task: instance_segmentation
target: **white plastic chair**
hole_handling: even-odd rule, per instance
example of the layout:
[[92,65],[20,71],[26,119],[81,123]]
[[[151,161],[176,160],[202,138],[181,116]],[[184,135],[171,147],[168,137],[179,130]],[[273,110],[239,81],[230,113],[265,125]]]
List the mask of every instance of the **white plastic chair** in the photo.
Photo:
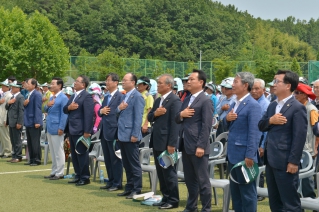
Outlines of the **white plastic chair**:
[[49,150],[49,146],[47,138],[47,132],[46,134],[45,130],[43,130],[41,131],[40,144],[41,148],[45,149],[44,150],[44,165],[47,165],[48,159]]
[[143,172],[147,172],[149,173],[150,183],[151,189],[154,194],[156,194],[156,190],[157,186],[158,178],[157,174],[156,167],[155,165],[149,165],[149,161],[148,163],[146,162],[151,160],[149,160],[151,152],[153,151],[152,148],[142,148],[141,150],[140,148],[140,153],[139,158],[141,165],[142,170]]
[[[301,198],[301,208],[309,210],[319,211],[319,189],[316,191],[318,192],[317,197],[318,198],[313,199],[309,197],[305,198]],[[313,176],[314,174],[315,169],[311,169],[311,173],[310,170],[307,174],[305,173],[302,174],[306,177],[308,177]],[[317,187],[318,189],[319,187],[319,173],[316,174]],[[313,174],[312,172],[313,170]]]

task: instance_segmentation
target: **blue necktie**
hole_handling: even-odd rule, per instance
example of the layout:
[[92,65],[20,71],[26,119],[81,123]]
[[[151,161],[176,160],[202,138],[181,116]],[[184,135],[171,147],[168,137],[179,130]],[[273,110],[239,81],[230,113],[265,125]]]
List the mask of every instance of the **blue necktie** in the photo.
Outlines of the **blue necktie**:
[[107,95],[107,107],[109,104],[111,99],[111,95]]

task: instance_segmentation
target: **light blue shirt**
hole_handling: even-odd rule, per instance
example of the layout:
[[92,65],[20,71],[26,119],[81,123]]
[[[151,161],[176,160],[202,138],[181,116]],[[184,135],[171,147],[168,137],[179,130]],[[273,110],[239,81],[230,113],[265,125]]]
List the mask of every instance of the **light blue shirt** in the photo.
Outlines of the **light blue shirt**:
[[231,105],[235,100],[236,99],[236,95],[233,95],[229,98],[228,98],[225,96],[217,107],[217,112],[219,116],[219,120],[223,120],[223,118],[225,118],[227,114],[227,111],[222,110],[221,107],[226,104],[227,104]]
[[[262,117],[265,114],[270,103],[270,102],[264,95],[264,93],[257,101],[261,107],[262,109]],[[264,132],[262,133],[263,139],[261,143],[260,147],[264,149],[265,141],[267,136],[267,132]]]

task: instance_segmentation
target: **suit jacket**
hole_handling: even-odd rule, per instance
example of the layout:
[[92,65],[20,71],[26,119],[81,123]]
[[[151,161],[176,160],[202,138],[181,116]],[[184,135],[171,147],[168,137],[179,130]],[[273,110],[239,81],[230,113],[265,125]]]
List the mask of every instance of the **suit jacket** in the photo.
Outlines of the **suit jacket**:
[[[118,121],[118,139],[121,141],[126,142],[130,142],[131,140],[131,136],[137,137],[139,142],[142,139],[141,130],[143,112],[145,104],[145,102],[141,94],[135,89],[130,95],[128,99],[127,100],[128,107],[125,109],[121,111],[117,108],[117,112],[119,116]],[[121,102],[125,99],[125,96],[123,95]]]
[[[261,134],[258,128],[258,123],[262,115],[262,111],[261,107],[258,102],[249,95],[240,103],[240,104],[236,110],[237,119],[231,122],[226,121],[226,116],[224,120],[228,126],[229,132],[228,136],[227,151],[227,157],[231,164],[235,164],[248,158],[253,159],[256,164],[257,162],[257,155]],[[229,108],[228,112],[234,108],[235,104],[234,102]]]
[[171,92],[165,99],[161,105],[166,109],[166,113],[164,115],[157,117],[154,116],[156,109],[160,107],[161,98],[157,98],[151,110],[148,115],[148,121],[153,123],[153,130],[151,135],[150,144],[150,148],[152,148],[156,151],[163,151],[167,149],[167,146],[171,146],[176,147],[178,136],[180,126],[175,122],[175,115],[178,113],[182,103],[181,102],[178,96],[177,96]]
[[10,105],[7,103],[5,107],[8,111],[7,116],[7,123],[9,123],[9,126],[12,127],[16,127],[16,124],[24,125],[24,109],[25,109],[23,104],[25,100],[22,94],[18,94],[15,98],[16,99],[15,103],[14,103]]
[[34,127],[36,123],[37,124],[43,125],[42,106],[42,95],[36,90],[34,90],[29,97],[29,103],[25,106],[24,117],[24,125],[27,127]]
[[5,93],[3,97],[3,98],[5,101],[4,103],[0,105],[0,126],[5,126],[4,124],[7,120],[7,116],[6,103],[11,99],[12,95],[10,92],[11,91],[9,91]]
[[265,153],[265,164],[269,164],[271,167],[286,171],[288,163],[292,163],[296,165],[300,164],[303,148],[306,140],[307,132],[307,115],[305,106],[303,105],[293,97],[288,99],[280,111],[281,114],[286,117],[288,123],[281,125],[270,125],[269,120],[275,113],[277,102],[275,101],[270,104],[266,112],[260,121],[258,125],[260,130],[264,132],[268,131],[266,142]]
[[91,95],[85,90],[83,90],[77,97],[74,101],[78,104],[78,108],[75,110],[68,110],[68,107],[72,102],[75,97],[75,94],[72,95],[65,106],[64,105],[63,112],[68,115],[68,121],[69,131],[70,135],[82,135],[85,133],[91,133],[93,126],[94,104],[94,102]]
[[[102,116],[102,125],[101,129],[100,138],[104,137],[104,139],[108,141],[112,141],[117,138],[117,129],[118,127],[117,114],[116,112],[117,108],[121,102],[123,95],[120,91],[116,91],[112,97],[109,103],[108,107],[110,107],[110,111],[109,114],[105,115],[100,113],[99,109],[98,114],[101,118]],[[101,109],[107,106],[107,98],[104,98],[103,102],[102,103]]]
[[[59,129],[64,131],[65,128],[68,115],[63,112],[63,107],[67,104],[68,100],[67,96],[63,93],[61,92],[56,98],[52,107],[48,107],[47,105],[44,106],[44,110],[49,114],[46,118],[47,125],[46,123],[47,132],[52,135],[58,135],[58,131]],[[52,97],[48,100],[51,101],[53,97]]]
[[206,155],[210,153],[210,145],[209,136],[211,131],[212,125],[213,110],[213,106],[210,99],[202,91],[194,100],[190,106],[190,108],[194,109],[195,113],[192,117],[188,118],[184,118],[181,120],[180,116],[180,112],[184,110],[188,106],[191,96],[187,97],[182,104],[181,108],[177,114],[176,113],[175,119],[176,123],[181,124],[180,137],[180,145],[179,149],[182,150],[183,147],[187,154],[195,154],[197,147],[204,149]]

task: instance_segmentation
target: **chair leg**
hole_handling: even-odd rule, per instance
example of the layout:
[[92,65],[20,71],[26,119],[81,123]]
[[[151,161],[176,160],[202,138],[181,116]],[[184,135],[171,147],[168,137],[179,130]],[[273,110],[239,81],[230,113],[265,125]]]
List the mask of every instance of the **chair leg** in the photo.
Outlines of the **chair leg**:
[[95,165],[94,170],[93,181],[97,180],[96,179],[96,175],[97,169],[99,165],[99,161],[97,159]]
[[45,152],[44,159],[44,165],[47,165],[48,158],[49,146],[47,143],[44,148]]
[[71,159],[70,155],[68,158],[67,165],[66,175],[70,174],[69,173],[70,164],[71,160]]
[[223,199],[223,212],[227,212],[229,211],[230,199],[230,185],[226,186],[223,190],[224,190]]
[[214,195],[215,205],[218,205],[218,201],[217,192],[215,187],[213,187],[213,191]]
[[154,191],[154,196],[156,193],[157,183],[158,179],[156,169],[152,171],[152,188],[151,186],[153,193]]

